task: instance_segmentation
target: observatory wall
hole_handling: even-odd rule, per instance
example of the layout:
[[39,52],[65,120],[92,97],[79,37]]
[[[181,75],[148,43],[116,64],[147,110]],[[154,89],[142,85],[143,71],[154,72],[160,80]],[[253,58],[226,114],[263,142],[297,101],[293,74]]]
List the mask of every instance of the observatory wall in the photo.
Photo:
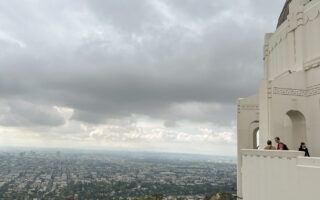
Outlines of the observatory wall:
[[[320,30],[320,0],[288,0],[283,10],[288,10],[288,15],[281,22],[274,33],[269,33],[265,35],[264,56],[264,76],[260,83],[258,94],[238,100],[238,196],[245,200],[284,199],[315,199],[311,197],[320,196],[320,190],[315,187],[319,188],[320,182],[320,156]],[[278,136],[291,150],[287,152],[266,152],[262,150],[268,140]],[[313,158],[303,158],[300,152],[296,152],[301,142],[306,142]],[[259,130],[259,141],[255,141],[257,130]],[[257,151],[256,143],[260,144]],[[242,149],[252,149],[243,151]],[[303,197],[301,194],[308,195]]]

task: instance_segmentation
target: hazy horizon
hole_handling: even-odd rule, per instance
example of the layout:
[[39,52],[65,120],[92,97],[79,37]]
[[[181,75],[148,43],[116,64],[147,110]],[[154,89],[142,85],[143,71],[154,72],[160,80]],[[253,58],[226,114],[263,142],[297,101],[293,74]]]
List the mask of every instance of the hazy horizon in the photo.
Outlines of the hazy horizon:
[[183,157],[184,156],[194,156],[198,158],[204,157],[208,158],[209,157],[216,159],[228,159],[235,161],[237,156],[227,155],[206,154],[204,153],[183,153],[177,152],[153,151],[143,150],[139,151],[122,149],[108,149],[102,148],[104,149],[82,148],[69,148],[65,147],[61,148],[57,147],[35,147],[13,146],[0,146],[0,152],[29,152],[27,151],[34,152],[49,152],[54,153],[58,152],[65,153],[83,153],[87,154],[91,153],[96,154],[111,154],[132,155],[137,155],[141,154],[152,155],[174,155],[178,158],[179,156]]

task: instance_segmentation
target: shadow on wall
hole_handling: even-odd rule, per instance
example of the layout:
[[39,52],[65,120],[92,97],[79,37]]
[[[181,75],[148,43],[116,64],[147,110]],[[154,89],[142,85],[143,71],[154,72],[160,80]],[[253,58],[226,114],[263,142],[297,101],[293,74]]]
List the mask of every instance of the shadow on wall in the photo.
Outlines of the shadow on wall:
[[285,134],[283,139],[280,139],[288,145],[289,149],[294,150],[298,150],[301,142],[307,142],[306,139],[307,139],[306,134],[306,120],[303,114],[299,111],[296,111],[292,110],[288,112],[287,112],[284,123],[285,129]]

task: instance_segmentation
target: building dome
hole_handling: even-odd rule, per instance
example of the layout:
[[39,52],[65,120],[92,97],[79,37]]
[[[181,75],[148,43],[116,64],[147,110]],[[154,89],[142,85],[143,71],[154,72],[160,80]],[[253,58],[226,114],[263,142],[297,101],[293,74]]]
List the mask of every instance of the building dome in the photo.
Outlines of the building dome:
[[[278,20],[277,28],[284,22],[287,20],[287,17],[289,13],[289,7],[291,3],[294,0],[286,0],[285,4]],[[310,2],[313,0],[307,0]]]
[[292,1],[293,0],[286,0],[284,7],[282,11],[278,20],[277,28],[284,22],[285,22],[289,13],[289,6]]

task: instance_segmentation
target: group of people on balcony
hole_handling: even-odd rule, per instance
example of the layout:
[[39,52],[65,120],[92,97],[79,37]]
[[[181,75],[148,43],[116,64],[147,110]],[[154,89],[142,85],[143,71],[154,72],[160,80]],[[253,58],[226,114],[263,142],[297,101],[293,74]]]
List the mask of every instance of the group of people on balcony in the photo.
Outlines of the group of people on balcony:
[[[275,142],[277,143],[277,147],[276,147],[272,145],[272,141],[270,140],[267,141],[267,146],[263,149],[268,150],[289,150],[289,149],[286,144],[282,143],[279,137],[275,137]],[[305,152],[305,156],[307,157],[311,157],[310,156],[307,146],[306,148],[306,144],[303,142],[302,141],[299,149],[299,151],[301,151]]]

